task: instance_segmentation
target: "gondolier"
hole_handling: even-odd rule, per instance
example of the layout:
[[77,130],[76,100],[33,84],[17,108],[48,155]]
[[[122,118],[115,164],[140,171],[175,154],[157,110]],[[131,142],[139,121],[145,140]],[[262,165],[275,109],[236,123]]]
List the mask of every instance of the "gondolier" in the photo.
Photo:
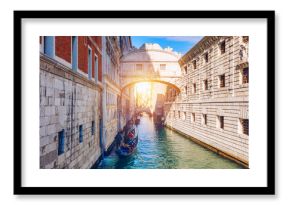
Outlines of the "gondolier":
[[137,145],[138,141],[138,132],[136,127],[133,122],[133,120],[131,120],[127,123],[126,127],[124,139],[124,141],[119,148],[119,149],[115,150],[117,151],[115,152],[121,156],[127,156],[131,154],[135,149]]

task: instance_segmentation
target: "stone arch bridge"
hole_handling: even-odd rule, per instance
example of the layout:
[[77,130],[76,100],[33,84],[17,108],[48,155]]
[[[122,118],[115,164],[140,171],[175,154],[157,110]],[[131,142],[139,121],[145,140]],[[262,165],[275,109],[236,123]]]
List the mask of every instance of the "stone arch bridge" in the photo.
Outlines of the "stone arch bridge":
[[180,93],[180,88],[177,83],[177,81],[181,76],[181,70],[178,61],[180,57],[180,54],[173,52],[171,48],[167,48],[163,49],[157,44],[144,44],[138,49],[134,49],[123,55],[121,59],[121,84],[122,86],[121,90],[123,91],[137,83],[142,82],[156,82],[160,83],[165,84],[174,88]]

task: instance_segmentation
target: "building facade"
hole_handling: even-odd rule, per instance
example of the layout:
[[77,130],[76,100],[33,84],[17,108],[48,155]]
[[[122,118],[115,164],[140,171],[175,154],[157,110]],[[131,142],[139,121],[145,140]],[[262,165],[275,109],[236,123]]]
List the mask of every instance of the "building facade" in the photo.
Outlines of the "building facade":
[[213,36],[209,37],[205,37],[196,45],[187,52],[179,61],[182,72],[182,77],[176,81],[176,85],[181,88],[181,93],[171,87],[167,87],[165,109],[166,121],[166,125],[214,151],[234,160],[247,167],[249,166],[248,154],[249,144],[249,129],[248,102],[249,76],[248,53],[248,37],[244,36]]
[[129,107],[129,103],[128,101],[129,97],[127,92],[121,93],[120,70],[120,59],[122,55],[126,52],[132,47],[131,38],[129,37],[107,36],[102,36],[103,60],[103,78],[102,82],[103,86],[103,130],[103,146],[104,152],[109,151],[112,144],[119,130],[123,128],[128,119],[127,120],[126,112],[128,112]]
[[40,168],[88,168],[92,166],[101,155],[100,136],[100,119],[102,119],[101,104],[102,83],[102,41],[101,37],[95,36],[42,36],[40,39]]

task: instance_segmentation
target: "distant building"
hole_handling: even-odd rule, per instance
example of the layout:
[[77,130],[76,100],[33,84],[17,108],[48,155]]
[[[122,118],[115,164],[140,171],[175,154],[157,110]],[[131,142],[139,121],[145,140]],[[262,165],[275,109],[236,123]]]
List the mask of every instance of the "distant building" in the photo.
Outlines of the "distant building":
[[215,151],[235,160],[243,165],[248,166],[249,144],[249,125],[248,104],[249,74],[248,51],[248,42],[249,40],[247,36],[212,36],[205,37],[178,60],[182,70],[182,77],[175,82],[177,86],[181,88],[180,94],[172,87],[167,87],[165,109],[167,126],[179,131]]

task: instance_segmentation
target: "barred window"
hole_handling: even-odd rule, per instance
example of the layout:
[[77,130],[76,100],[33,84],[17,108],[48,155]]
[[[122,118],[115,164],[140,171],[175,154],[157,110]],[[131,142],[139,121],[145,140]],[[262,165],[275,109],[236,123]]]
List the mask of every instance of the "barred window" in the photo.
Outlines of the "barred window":
[[249,119],[242,119],[241,121],[242,129],[242,133],[246,135],[249,135]]
[[196,93],[196,83],[194,83],[193,86],[193,93]]
[[221,54],[224,54],[226,50],[226,46],[225,41],[224,41],[220,43],[220,50]]
[[207,51],[204,55],[204,59],[206,63],[209,61],[209,56]]
[[208,90],[208,80],[204,80],[204,90]]
[[95,133],[95,121],[92,121],[91,134],[92,135],[96,134]]
[[218,116],[218,122],[219,124],[218,123],[219,128],[224,129],[224,116]]
[[206,125],[207,125],[207,114],[203,114],[202,117],[203,115],[203,124]]
[[242,83],[244,84],[249,83],[249,74],[248,70],[249,70],[247,66],[246,68],[242,69]]
[[222,76],[221,74],[219,78],[220,82],[219,80],[220,84],[219,82],[220,89],[222,87],[225,87],[225,75],[223,74]]
[[136,64],[136,71],[142,71],[142,64]]
[[166,70],[166,64],[160,64],[160,70]]
[[185,66],[184,69],[184,74],[187,74],[187,66]]
[[195,113],[192,113],[191,116],[191,123],[195,122]]
[[193,62],[193,69],[196,69],[197,67],[197,63],[195,59]]
[[83,141],[83,125],[80,125],[79,128],[79,142],[82,143]]
[[60,155],[64,153],[65,138],[64,133],[64,128],[62,131],[58,132],[58,155]]

